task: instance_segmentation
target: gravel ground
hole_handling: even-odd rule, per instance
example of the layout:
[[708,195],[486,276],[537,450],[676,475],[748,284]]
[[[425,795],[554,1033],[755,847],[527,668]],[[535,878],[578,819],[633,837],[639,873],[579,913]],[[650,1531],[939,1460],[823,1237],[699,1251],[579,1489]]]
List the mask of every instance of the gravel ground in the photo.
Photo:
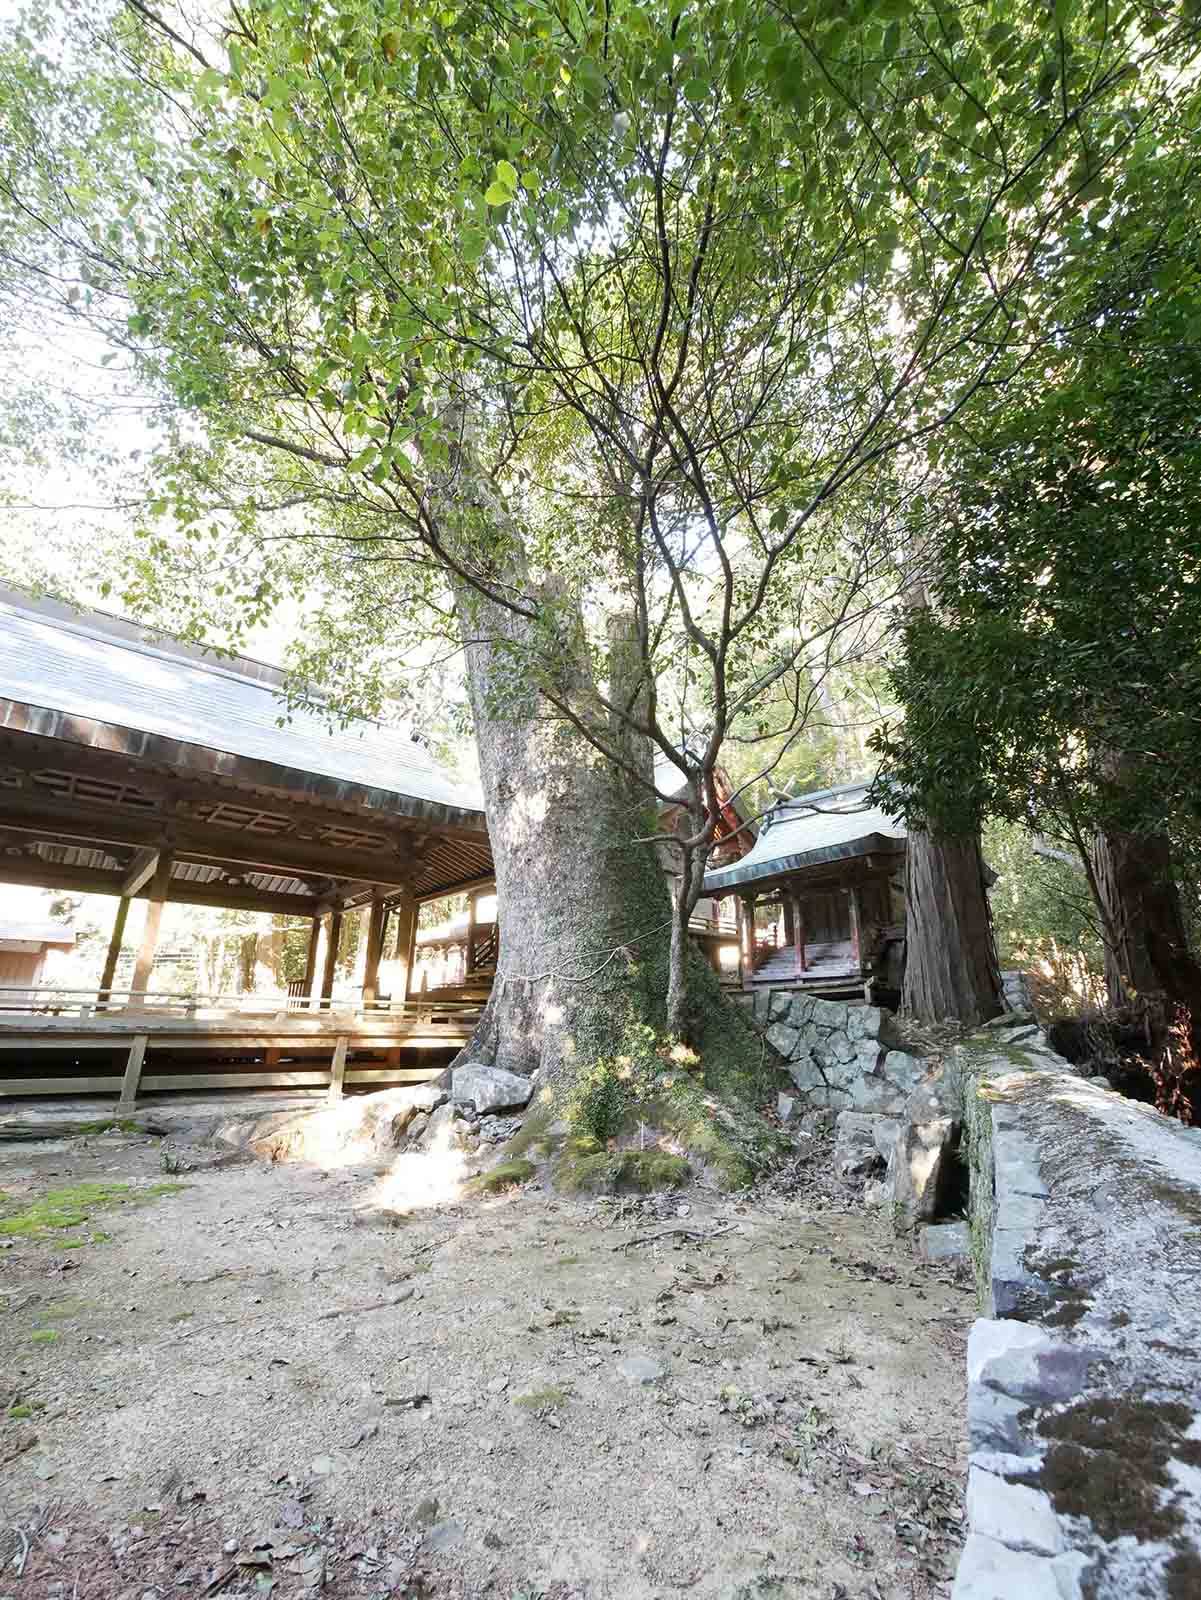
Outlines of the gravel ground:
[[463,1199],[452,1157],[407,1155],[365,1168],[243,1161],[213,1167],[197,1148],[179,1147],[186,1171],[165,1180],[157,1140],[107,1135],[0,1149],[1,1220],[55,1189],[128,1183],[105,1204],[74,1196],[89,1218],[73,1227],[0,1240],[0,1600],[164,1600],[177,1596],[486,1596],[509,1600],[762,1600],[774,1596],[916,1600],[948,1593],[962,1526],[964,1339],[974,1309],[968,1286],[923,1265],[838,1189],[820,1143],[757,1192],[732,1198],[700,1190],[644,1202],[566,1200],[533,1187],[494,1199]]

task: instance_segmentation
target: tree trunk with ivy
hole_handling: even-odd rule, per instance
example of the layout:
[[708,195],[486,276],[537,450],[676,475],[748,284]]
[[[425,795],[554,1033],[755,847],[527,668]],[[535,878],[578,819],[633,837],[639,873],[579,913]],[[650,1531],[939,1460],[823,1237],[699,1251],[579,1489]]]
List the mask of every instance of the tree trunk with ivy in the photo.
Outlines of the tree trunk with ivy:
[[1201,965],[1189,947],[1168,839],[1160,834],[1142,835],[1113,831],[1097,836],[1092,854],[1093,875],[1106,929],[1106,984],[1112,1007],[1132,1012],[1145,1031],[1159,1108],[1192,1124],[1201,1123]]
[[[513,661],[522,644],[524,620],[473,595],[459,598],[476,735],[498,894],[499,947],[495,982],[479,1025],[458,1060],[482,1060],[536,1080],[556,1106],[567,1106],[599,1067],[611,1092],[614,1080],[672,1069],[672,1041],[666,1031],[674,911],[659,851],[651,840],[658,828],[651,798],[617,763],[608,760],[534,688],[513,688]],[[683,1041],[697,1056],[683,1071],[745,1091],[762,1064],[762,1046],[740,1012],[722,997],[716,976],[697,951],[678,951],[684,975]],[[611,644],[611,668],[620,672],[620,655]]]
[[970,1026],[980,1024],[1003,1011],[1002,990],[986,888],[984,864],[977,835],[953,836],[913,826],[908,835],[906,882],[906,963],[902,1002],[904,1011],[924,1021],[957,1020]]

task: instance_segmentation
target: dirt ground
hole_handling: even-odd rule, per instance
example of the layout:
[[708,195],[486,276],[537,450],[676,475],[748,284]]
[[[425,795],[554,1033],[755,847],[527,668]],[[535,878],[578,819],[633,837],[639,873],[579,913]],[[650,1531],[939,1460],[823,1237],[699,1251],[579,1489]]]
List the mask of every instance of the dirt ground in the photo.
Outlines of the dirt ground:
[[163,1600],[176,1596],[486,1596],[509,1600],[753,1600],[797,1596],[919,1600],[946,1593],[961,1537],[964,1442],[964,1337],[974,1309],[969,1288],[922,1264],[875,1219],[841,1200],[823,1150],[764,1189],[734,1198],[692,1189],[683,1197],[573,1202],[532,1187],[497,1198],[463,1199],[447,1157],[406,1155],[385,1166],[337,1168],[247,1160],[211,1167],[199,1150],[180,1149],[185,1171],[165,1179],[158,1140],[112,1134],[0,1149],[3,1217],[50,1191],[83,1184],[131,1184],[72,1228],[0,1237],[0,1600]]

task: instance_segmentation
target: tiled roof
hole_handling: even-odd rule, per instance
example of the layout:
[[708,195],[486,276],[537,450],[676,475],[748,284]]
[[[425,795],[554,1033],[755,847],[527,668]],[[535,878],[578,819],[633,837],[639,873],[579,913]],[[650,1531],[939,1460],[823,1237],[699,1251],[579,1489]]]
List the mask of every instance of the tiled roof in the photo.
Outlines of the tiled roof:
[[0,698],[127,728],[181,742],[469,812],[482,810],[479,789],[459,783],[399,728],[363,720],[338,728],[312,712],[295,710],[283,726],[278,725],[286,710],[268,668],[256,676],[187,647],[147,643],[127,627],[124,636],[82,615],[68,620],[0,599]]
[[743,884],[783,876],[790,872],[877,851],[895,851],[906,836],[905,824],[866,802],[870,785],[859,783],[815,792],[778,803],[763,820],[758,837],[752,849],[738,862],[705,875],[704,893],[721,895]]

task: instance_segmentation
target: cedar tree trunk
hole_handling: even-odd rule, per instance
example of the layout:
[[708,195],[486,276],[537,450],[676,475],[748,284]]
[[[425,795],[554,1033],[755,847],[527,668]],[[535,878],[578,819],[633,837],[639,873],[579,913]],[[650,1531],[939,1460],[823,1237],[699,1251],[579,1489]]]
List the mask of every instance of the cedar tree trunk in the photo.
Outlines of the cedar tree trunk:
[[1144,1026],[1152,1055],[1158,1107],[1191,1123],[1201,1122],[1201,966],[1189,948],[1168,841],[1163,835],[1137,835],[1115,831],[1096,836],[1092,863],[1105,926],[1112,933],[1106,948],[1106,982],[1111,1004],[1117,1009],[1130,1008]]
[[906,961],[902,1004],[905,1011],[925,1021],[955,1019],[969,1025],[976,1025],[1002,1012],[1001,985],[978,836],[948,836],[912,826],[908,838],[906,878]]

